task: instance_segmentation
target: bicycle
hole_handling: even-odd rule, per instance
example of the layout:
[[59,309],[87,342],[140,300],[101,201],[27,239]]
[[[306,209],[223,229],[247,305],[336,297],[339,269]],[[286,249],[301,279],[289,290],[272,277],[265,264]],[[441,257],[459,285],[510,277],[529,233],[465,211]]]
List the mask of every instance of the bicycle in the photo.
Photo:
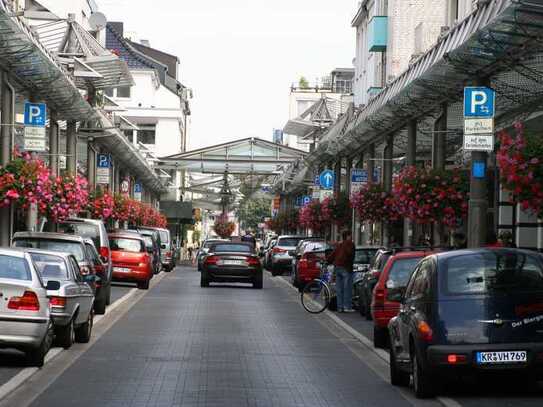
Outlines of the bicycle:
[[314,280],[307,284],[306,284],[301,293],[301,301],[302,305],[307,312],[314,314],[321,313],[328,308],[334,311],[335,295],[336,297],[335,290],[331,285],[333,278],[333,273],[328,268],[328,264],[324,263],[321,263],[321,274],[319,278]]

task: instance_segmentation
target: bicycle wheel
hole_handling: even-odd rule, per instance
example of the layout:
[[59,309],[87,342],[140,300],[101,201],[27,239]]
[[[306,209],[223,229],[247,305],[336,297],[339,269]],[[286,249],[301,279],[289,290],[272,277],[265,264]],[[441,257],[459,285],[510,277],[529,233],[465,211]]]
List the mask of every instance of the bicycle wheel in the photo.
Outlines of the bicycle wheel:
[[317,314],[323,312],[328,306],[330,302],[331,296],[330,290],[326,283],[322,281],[318,280],[314,280],[306,285],[305,286],[301,294],[301,301],[304,308],[308,312],[313,314]]

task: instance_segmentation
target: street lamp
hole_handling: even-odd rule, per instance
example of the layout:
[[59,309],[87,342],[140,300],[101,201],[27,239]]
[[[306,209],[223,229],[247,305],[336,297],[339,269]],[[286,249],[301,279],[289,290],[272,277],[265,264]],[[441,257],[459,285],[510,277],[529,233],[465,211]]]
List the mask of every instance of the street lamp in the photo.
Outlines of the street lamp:
[[220,191],[219,194],[221,198],[222,214],[226,216],[227,210],[227,208],[230,202],[232,197],[232,193],[229,186],[228,181],[228,174],[229,173],[225,172],[224,177],[224,181]]

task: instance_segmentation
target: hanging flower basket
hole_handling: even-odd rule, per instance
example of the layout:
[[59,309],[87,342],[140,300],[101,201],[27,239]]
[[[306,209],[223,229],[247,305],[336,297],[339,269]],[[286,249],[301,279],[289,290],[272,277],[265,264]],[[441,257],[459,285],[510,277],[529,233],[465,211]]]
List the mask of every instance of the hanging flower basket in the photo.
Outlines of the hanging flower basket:
[[311,230],[318,233],[322,232],[325,228],[330,226],[331,222],[331,215],[328,207],[324,208],[321,202],[317,200],[313,200],[308,204],[301,208],[299,212],[299,224],[303,227]]
[[278,213],[272,220],[267,223],[268,228],[279,234],[285,231],[291,231],[296,230],[299,224],[298,219],[298,211],[293,209],[288,210],[283,210]]
[[543,218],[543,142],[540,135],[530,134],[525,131],[524,127],[521,123],[517,123],[514,127],[515,134],[513,135],[506,131],[502,131],[499,135],[499,141],[500,145],[496,157],[500,172],[500,181],[504,189],[511,193],[511,201],[519,203],[523,210],[531,212],[541,218]]
[[394,196],[390,193],[385,191],[381,184],[370,183],[363,186],[358,192],[354,193],[351,199],[352,206],[357,212],[361,220],[375,223],[383,221],[386,222],[393,222],[399,219],[399,215],[397,211]]
[[217,217],[215,221],[214,228],[215,233],[220,237],[224,239],[229,238],[235,230],[235,224],[229,221],[227,215],[222,215]]
[[324,218],[335,224],[340,227],[344,227],[350,224],[352,220],[352,205],[347,195],[343,193],[341,193],[333,197],[328,197],[324,199],[321,205],[321,209]]
[[468,208],[468,198],[469,186],[466,174],[459,170],[439,170],[418,168],[414,166],[410,166],[403,169],[399,176],[394,182],[393,191],[395,207],[400,216],[406,217],[419,224],[439,223],[451,227],[456,227],[467,216]]

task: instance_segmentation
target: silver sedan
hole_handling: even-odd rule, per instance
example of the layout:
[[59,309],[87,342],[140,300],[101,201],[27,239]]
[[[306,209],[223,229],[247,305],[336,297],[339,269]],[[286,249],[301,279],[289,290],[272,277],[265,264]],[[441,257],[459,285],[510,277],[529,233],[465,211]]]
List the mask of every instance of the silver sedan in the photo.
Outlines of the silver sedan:
[[[8,249],[0,248],[0,348],[12,348],[20,350],[26,353],[31,365],[41,367],[44,363],[44,359],[51,346],[53,339],[53,325],[50,315],[49,302],[46,289],[28,253],[18,249]],[[49,288],[58,289],[59,283],[51,282]]]
[[94,295],[91,286],[94,282],[94,274],[83,276],[80,271],[77,260],[72,254],[46,251],[34,249],[25,249],[30,255],[42,278],[47,284],[51,281],[59,281],[60,287],[56,290],[48,290],[47,294],[50,300],[51,314],[55,329],[55,340],[58,345],[68,349],[75,341],[86,343],[90,340],[93,324],[93,309]]

